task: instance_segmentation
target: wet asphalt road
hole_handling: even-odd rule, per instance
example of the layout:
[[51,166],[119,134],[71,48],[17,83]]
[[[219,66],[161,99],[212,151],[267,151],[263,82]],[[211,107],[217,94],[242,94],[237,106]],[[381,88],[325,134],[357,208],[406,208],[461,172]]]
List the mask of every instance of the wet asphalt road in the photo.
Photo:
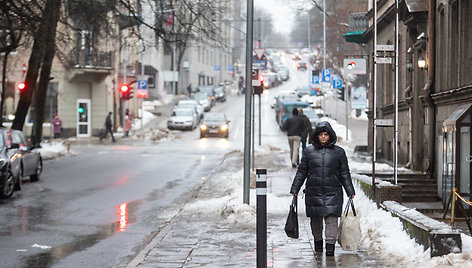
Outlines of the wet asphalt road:
[[[77,144],[71,148],[79,154],[74,156],[45,162],[42,179],[35,183],[26,183],[21,191],[15,192],[11,199],[0,200],[0,267],[121,267],[127,264],[178,211],[179,205],[188,198],[192,190],[199,186],[216,168],[225,154],[233,150],[242,150],[244,142],[244,96],[231,96],[226,103],[215,106],[211,111],[224,111],[231,121],[229,139],[213,138],[200,140],[198,130],[179,132],[177,140],[156,143],[148,141],[117,142],[111,145],[108,140],[101,144],[95,141]],[[302,73],[292,73],[292,79],[280,87],[262,96],[263,138],[264,144],[286,142],[285,134],[278,129],[270,104],[276,95],[293,90],[301,81]]]

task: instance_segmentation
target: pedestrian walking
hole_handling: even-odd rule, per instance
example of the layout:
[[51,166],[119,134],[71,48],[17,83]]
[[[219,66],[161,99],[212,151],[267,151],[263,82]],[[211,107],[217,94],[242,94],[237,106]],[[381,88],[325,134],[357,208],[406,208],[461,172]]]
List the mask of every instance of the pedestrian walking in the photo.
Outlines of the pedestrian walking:
[[293,108],[292,112],[292,116],[287,119],[282,126],[282,130],[287,132],[288,141],[290,149],[290,155],[291,159],[292,167],[297,167],[297,163],[299,152],[299,148],[303,131],[305,130],[305,123],[302,118],[298,116],[298,108]]
[[326,246],[326,256],[334,256],[334,252],[338,229],[338,218],[342,215],[343,195],[343,187],[346,192],[348,197],[352,199],[356,195],[352,182],[347,158],[344,149],[335,145],[337,138],[336,134],[328,122],[320,122],[316,124],[311,139],[313,146],[307,146],[302,153],[302,158],[293,181],[290,192],[295,197],[306,180],[306,187],[304,191],[306,195],[305,201],[307,217],[310,217],[312,233],[315,241],[315,252],[323,252],[323,237],[322,232],[324,219]]
[[52,121],[53,126],[53,130],[54,136],[55,139],[60,138],[62,129],[62,122],[58,115],[59,114],[55,114],[55,115]]
[[129,136],[129,132],[131,128],[132,124],[132,121],[131,116],[129,112],[129,109],[126,109],[125,114],[125,123],[124,132],[124,136],[127,137]]
[[187,90],[189,97],[191,97],[192,91],[192,87],[191,83],[187,86]]
[[240,76],[238,84],[238,95],[240,95],[244,93],[244,80],[243,76]]
[[116,142],[116,141],[113,134],[112,122],[111,118],[112,112],[109,112],[106,118],[105,123],[105,131],[100,137],[100,141],[101,143],[103,139],[106,138],[108,133],[110,133],[111,139],[112,137],[112,142]]
[[306,148],[307,140],[310,136],[311,137],[313,131],[311,122],[307,116],[303,113],[303,109],[304,108],[300,107],[298,109],[298,115],[304,120],[305,124],[305,129],[302,133],[301,140],[302,150]]

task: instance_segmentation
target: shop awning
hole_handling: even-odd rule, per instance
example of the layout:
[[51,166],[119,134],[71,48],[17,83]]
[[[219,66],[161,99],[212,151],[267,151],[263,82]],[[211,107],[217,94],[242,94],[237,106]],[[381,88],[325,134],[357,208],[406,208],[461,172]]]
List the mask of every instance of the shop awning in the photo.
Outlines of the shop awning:
[[351,31],[351,32],[344,34],[343,35],[344,38],[346,42],[358,43],[359,44],[365,43],[365,41],[363,35],[365,31]]

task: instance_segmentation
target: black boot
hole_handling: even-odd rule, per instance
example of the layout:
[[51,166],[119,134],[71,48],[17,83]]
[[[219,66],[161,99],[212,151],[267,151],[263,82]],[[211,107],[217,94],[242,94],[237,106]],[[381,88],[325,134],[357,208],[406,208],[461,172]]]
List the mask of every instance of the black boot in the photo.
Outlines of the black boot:
[[326,256],[334,256],[335,246],[336,245],[332,244],[326,243]]
[[321,241],[315,241],[315,252],[323,252],[323,240],[319,240]]

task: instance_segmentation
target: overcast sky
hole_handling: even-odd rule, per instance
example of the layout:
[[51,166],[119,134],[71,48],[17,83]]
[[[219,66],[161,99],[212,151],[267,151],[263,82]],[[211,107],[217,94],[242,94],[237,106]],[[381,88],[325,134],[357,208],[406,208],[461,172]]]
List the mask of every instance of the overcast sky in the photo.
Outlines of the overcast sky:
[[263,8],[272,14],[273,18],[274,26],[275,30],[278,31],[287,33],[291,30],[293,26],[295,21],[295,17],[298,9],[310,6],[310,0],[254,0],[255,8]]

